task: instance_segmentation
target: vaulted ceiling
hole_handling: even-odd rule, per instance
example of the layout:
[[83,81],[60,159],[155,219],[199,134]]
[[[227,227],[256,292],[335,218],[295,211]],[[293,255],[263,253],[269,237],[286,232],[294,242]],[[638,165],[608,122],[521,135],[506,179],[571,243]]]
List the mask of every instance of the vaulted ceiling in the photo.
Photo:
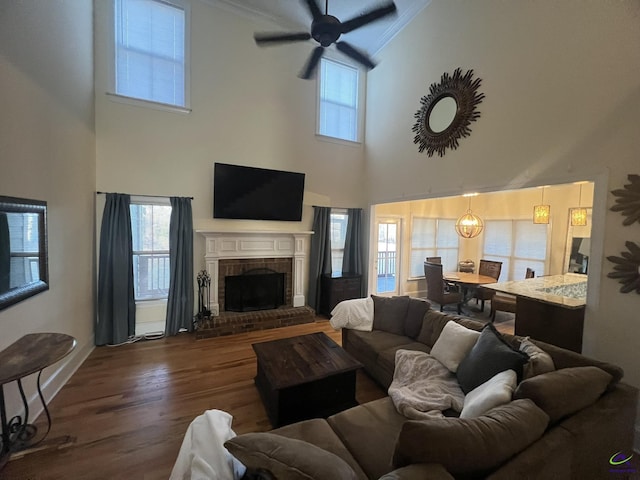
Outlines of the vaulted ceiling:
[[[231,7],[245,14],[269,20],[281,27],[283,32],[294,31],[309,32],[311,23],[311,16],[304,0],[207,0]],[[357,48],[365,51],[371,55],[375,54],[388,42],[424,8],[429,4],[431,0],[394,0],[397,8],[397,15],[391,16],[344,35],[344,39]],[[344,21],[377,7],[385,3],[379,0],[329,0],[328,5],[328,13]],[[327,0],[317,0],[320,9],[324,13],[327,6]]]

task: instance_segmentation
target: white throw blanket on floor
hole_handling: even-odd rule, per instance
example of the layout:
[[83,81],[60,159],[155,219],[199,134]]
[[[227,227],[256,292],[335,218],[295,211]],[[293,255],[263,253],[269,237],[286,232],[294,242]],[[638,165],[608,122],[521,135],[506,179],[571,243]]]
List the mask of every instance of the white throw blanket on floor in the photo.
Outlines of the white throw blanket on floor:
[[231,427],[233,416],[221,410],[207,410],[201,415],[195,418],[188,427],[176,461],[169,480],[239,480],[244,474],[246,469],[240,462],[231,455],[223,445],[225,441],[236,436]]
[[388,392],[398,412],[408,418],[418,420],[433,417],[443,417],[442,412],[450,408],[460,413],[464,403],[464,395],[454,374],[449,371],[445,366],[434,357],[424,352],[399,349],[396,353],[394,377]]

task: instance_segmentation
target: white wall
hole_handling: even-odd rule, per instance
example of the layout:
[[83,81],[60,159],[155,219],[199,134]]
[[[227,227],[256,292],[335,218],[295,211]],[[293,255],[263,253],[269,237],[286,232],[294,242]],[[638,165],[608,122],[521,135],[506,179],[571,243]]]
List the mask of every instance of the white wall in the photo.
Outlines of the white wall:
[[[585,2],[577,0],[524,2],[492,0],[459,2],[435,0],[381,52],[379,66],[369,75],[367,109],[367,177],[370,203],[458,194],[467,191],[487,191],[584,179],[595,179],[592,251],[599,251],[590,276],[584,347],[585,353],[623,366],[626,381],[640,388],[640,330],[637,313],[640,309],[640,294],[620,294],[617,282],[605,276],[613,267],[605,258],[623,251],[625,240],[640,241],[640,223],[623,228],[621,215],[608,211],[615,199],[608,191],[623,186],[629,173],[640,173],[638,157],[640,150],[640,27],[640,3],[636,0]],[[419,154],[411,129],[420,99],[444,72],[452,73],[455,68],[472,69],[482,81],[481,91],[487,96],[479,106],[482,117],[471,125],[471,136],[461,140],[458,150],[448,151],[443,158]]]
[[[73,354],[43,372],[42,381],[46,398],[52,396],[80,364],[93,347],[94,289],[93,239],[95,171],[95,149],[93,95],[93,67],[92,0],[46,0],[0,2],[0,194],[48,201],[48,240],[50,289],[0,312],[0,351],[25,334],[37,332],[54,332],[70,334],[77,339],[78,345]],[[8,415],[22,414],[21,405],[15,384],[6,386]],[[32,401],[35,397],[35,375],[26,379],[27,395]],[[30,419],[34,419],[42,408],[34,401]]]
[[[191,114],[167,112],[114,102],[105,93],[109,88],[109,2],[96,2],[96,90],[97,190],[141,194],[192,196],[195,229],[238,229],[311,230],[313,204],[352,207],[364,206],[366,202],[363,189],[358,187],[363,169],[364,149],[362,145],[326,142],[316,138],[316,81],[301,81],[297,76],[312,48],[311,42],[268,48],[258,48],[253,41],[254,31],[282,29],[266,23],[258,23],[225,8],[215,7],[213,2],[193,1],[191,5]],[[212,216],[213,163],[217,161],[228,163],[301,172],[306,173],[303,222],[213,221]],[[204,269],[204,237],[195,235],[195,271]]]

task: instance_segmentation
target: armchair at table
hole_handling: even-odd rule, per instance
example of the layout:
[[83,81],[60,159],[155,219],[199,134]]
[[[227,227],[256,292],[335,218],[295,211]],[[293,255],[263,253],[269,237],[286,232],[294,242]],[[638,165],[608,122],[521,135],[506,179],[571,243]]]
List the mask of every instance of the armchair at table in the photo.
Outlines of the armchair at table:
[[[496,293],[491,300],[491,305],[490,316],[491,322],[495,322],[496,312],[501,311],[513,313],[516,313],[517,296],[500,293]],[[535,271],[530,268],[526,269],[525,279],[531,278],[535,278]]]
[[[480,259],[478,274],[494,278],[497,282],[501,272],[502,262]],[[484,312],[485,300],[491,300],[495,293],[493,290],[486,289],[478,287],[472,298],[476,298],[476,305],[480,300],[481,304],[481,311]]]
[[463,299],[462,293],[458,290],[454,290],[446,284],[443,278],[443,269],[441,264],[428,262],[424,262],[424,267],[425,277],[427,284],[427,299],[440,305],[440,311],[443,311],[443,306],[451,304],[457,304],[457,313],[461,315],[461,306]]

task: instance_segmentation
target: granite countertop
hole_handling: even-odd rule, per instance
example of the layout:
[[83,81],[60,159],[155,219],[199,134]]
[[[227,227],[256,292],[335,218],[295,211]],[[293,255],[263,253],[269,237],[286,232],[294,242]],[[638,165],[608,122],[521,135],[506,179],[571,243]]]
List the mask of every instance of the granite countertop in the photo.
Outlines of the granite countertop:
[[522,280],[495,283],[482,285],[482,286],[496,291],[524,297],[560,306],[565,308],[574,309],[580,308],[586,306],[587,276],[582,274],[566,273],[568,274],[546,276]]

